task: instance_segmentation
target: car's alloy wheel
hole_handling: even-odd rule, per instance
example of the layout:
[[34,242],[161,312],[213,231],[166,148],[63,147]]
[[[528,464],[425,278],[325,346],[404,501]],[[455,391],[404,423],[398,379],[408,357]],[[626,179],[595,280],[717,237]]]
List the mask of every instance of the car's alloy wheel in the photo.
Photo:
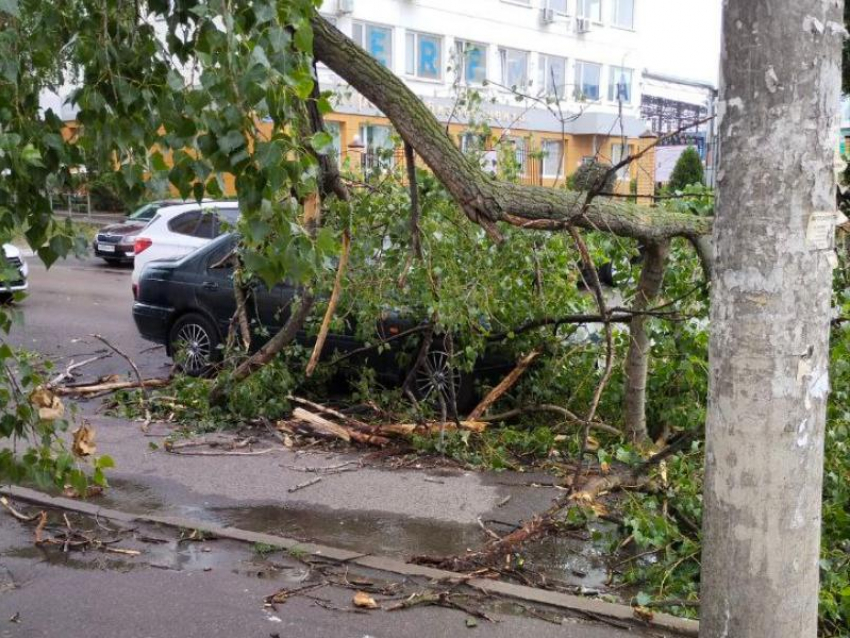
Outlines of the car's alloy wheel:
[[442,408],[443,401],[447,409],[451,414],[452,396],[452,386],[453,384],[455,399],[459,396],[461,385],[461,371],[452,364],[450,354],[437,348],[429,351],[417,372],[415,379],[416,394],[421,401],[429,403],[437,408]]
[[199,376],[207,372],[218,357],[217,347],[218,341],[217,337],[209,323],[202,316],[190,315],[178,320],[171,332],[171,350],[175,361],[187,375]]

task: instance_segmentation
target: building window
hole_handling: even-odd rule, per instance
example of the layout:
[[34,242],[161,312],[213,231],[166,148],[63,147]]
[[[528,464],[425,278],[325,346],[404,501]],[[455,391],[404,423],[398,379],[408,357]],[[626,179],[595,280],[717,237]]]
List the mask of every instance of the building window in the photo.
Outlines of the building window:
[[406,63],[405,72],[411,76],[427,79],[440,79],[442,75],[442,37],[408,31],[406,35]]
[[393,48],[392,37],[393,33],[392,28],[364,22],[353,22],[352,40],[368,52],[383,65],[388,68],[392,68],[392,58]]
[[552,10],[556,13],[562,15],[567,15],[568,11],[568,0],[546,0],[544,6],[547,8]]
[[578,16],[581,18],[588,19],[595,22],[601,22],[602,18],[601,7],[601,0],[578,0]]
[[575,95],[577,100],[596,101],[600,99],[601,65],[589,62],[577,61],[575,65]]
[[565,96],[566,80],[566,59],[561,57],[541,54],[539,57],[538,72],[538,78],[540,89],[547,96],[562,98]]
[[501,80],[503,85],[509,88],[513,88],[524,89],[528,83],[528,60],[529,56],[528,52],[512,49],[504,48],[500,48],[499,53],[501,64]]
[[543,140],[541,148],[543,157],[542,170],[544,177],[559,177],[563,175],[562,166],[563,168],[564,153],[563,142],[558,140]]
[[612,0],[612,25],[622,28],[629,29],[634,29],[634,4],[635,0]]
[[388,168],[394,165],[394,153],[395,145],[392,139],[392,129],[386,126],[367,124],[361,124],[359,131],[360,137],[365,149],[362,159],[364,169],[369,170],[381,168]]
[[[619,163],[629,155],[629,147],[620,143],[615,143],[611,145],[611,164],[613,166]],[[619,169],[616,174],[617,180],[622,181],[626,181],[630,179],[629,170],[629,164]]]
[[475,155],[479,155],[486,150],[486,137],[484,134],[471,132],[465,132],[460,137],[460,146],[461,150],[464,154]]
[[608,92],[608,100],[613,101],[622,102],[627,104],[631,103],[632,93],[632,70],[619,67],[611,67],[610,72]]
[[486,69],[487,66],[486,45],[462,40],[458,40],[456,47],[459,56],[462,56],[462,80],[468,84],[483,84],[487,78]]
[[[509,172],[514,172],[519,176],[526,176],[527,172],[527,165],[528,157],[526,139],[523,137],[508,136],[505,140],[507,149],[503,157],[507,163],[513,162],[513,166],[508,167]],[[511,147],[513,152],[511,154]]]

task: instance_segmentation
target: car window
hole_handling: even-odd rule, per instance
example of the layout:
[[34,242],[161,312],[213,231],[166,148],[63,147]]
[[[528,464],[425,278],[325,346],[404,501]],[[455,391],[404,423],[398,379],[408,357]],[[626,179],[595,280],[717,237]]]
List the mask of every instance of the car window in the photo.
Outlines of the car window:
[[201,212],[198,210],[193,210],[179,215],[168,222],[168,226],[169,230],[175,233],[186,235],[193,235],[201,218]]
[[231,260],[222,261],[233,251],[235,243],[234,238],[230,237],[226,239],[217,241],[211,244],[212,249],[208,250],[204,257],[203,266],[206,276],[218,279],[222,279],[231,280],[233,272],[233,265]]
[[159,208],[159,205],[151,205],[143,211],[141,211],[133,218],[144,221],[148,221],[154,218]]
[[237,221],[239,221],[239,208],[219,208],[218,213],[219,219],[227,223],[227,224],[231,229],[235,226]]
[[155,214],[158,208],[153,204],[146,204],[141,207],[129,215],[129,219],[134,220],[139,220],[143,221],[151,219]]
[[216,215],[214,210],[204,210],[201,214],[197,224],[194,230],[191,234],[195,237],[209,239],[216,237],[218,225]]
[[[179,215],[169,222],[168,228],[173,232],[205,239],[212,239],[233,228],[239,216],[239,210],[235,208],[220,208],[206,207],[202,210],[194,210]],[[222,221],[226,223],[226,227],[223,226]]]

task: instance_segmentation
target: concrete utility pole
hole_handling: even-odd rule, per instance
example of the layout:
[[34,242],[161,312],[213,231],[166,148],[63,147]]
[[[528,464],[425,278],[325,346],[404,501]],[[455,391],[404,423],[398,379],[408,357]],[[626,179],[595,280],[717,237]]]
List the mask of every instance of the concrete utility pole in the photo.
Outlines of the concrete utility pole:
[[710,381],[707,432],[700,635],[709,638],[814,638],[817,632],[818,572],[825,409],[828,391],[828,353],[835,200],[833,166],[841,82],[841,47],[844,35],[842,0],[724,0],[724,41],[721,88],[719,197],[714,237],[715,269],[711,308]]

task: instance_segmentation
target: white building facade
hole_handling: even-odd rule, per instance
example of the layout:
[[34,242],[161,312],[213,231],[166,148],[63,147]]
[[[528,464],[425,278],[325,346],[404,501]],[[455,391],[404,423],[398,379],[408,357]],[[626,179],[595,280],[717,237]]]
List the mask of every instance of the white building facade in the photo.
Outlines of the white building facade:
[[[624,136],[632,147],[647,125],[641,118],[642,69],[640,27],[653,0],[325,0],[320,12],[403,80],[454,133],[462,147],[469,141],[464,131],[472,117],[458,112],[456,105],[460,91],[476,90],[482,98],[477,118],[486,120],[498,139],[510,138],[521,152],[542,154],[542,166],[521,168],[528,181],[551,185],[572,172],[591,157],[614,163],[622,157]],[[319,72],[322,89],[342,88],[335,113],[329,116],[342,156],[350,146],[365,145],[368,150],[387,144],[387,124],[371,104],[340,86],[340,80],[326,69]],[[633,176],[625,172],[620,178],[627,183]]]

